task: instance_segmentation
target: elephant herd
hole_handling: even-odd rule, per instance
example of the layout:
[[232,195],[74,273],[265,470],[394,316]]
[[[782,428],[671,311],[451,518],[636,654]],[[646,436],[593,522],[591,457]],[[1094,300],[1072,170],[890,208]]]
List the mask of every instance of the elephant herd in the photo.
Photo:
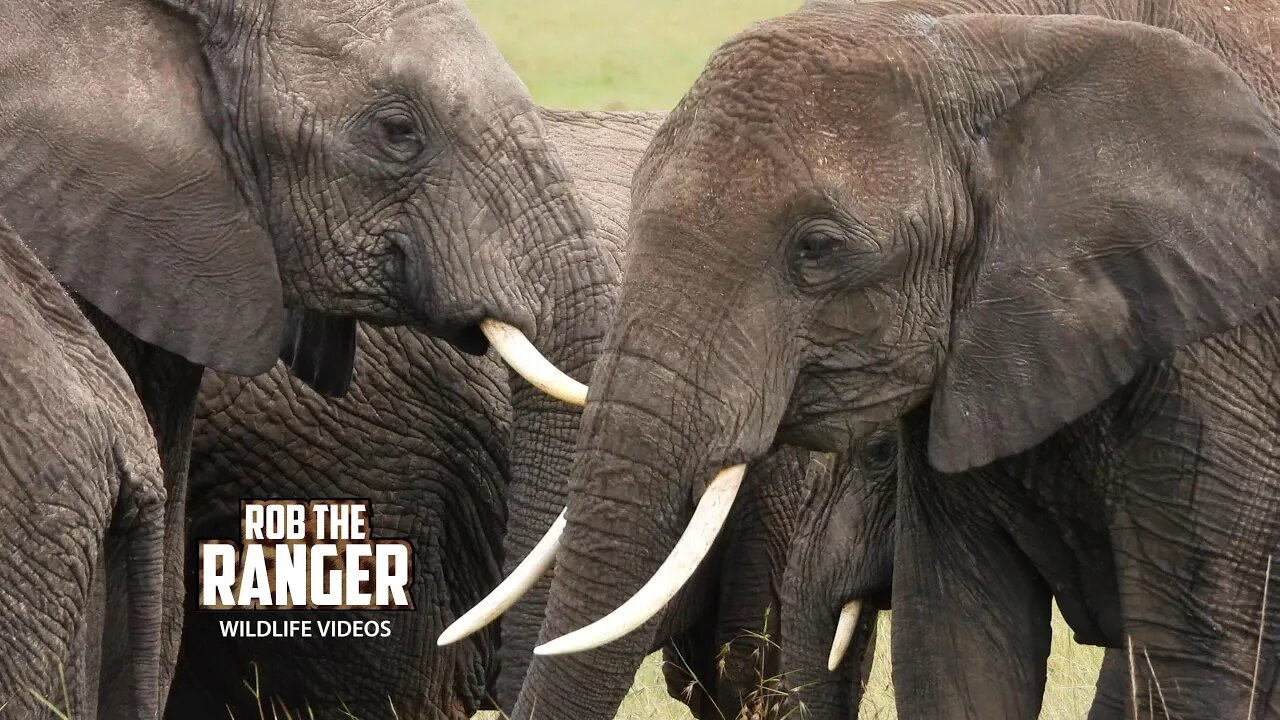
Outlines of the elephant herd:
[[[465,717],[487,708],[518,718],[612,718],[645,655],[661,649],[668,689],[698,717],[857,718],[880,611],[893,609],[892,676],[901,718],[1035,718],[1041,709],[1054,603],[1080,642],[1107,648],[1090,718],[1280,718],[1280,594],[1271,585],[1280,519],[1280,0],[816,0],[727,41],[670,114],[539,109],[459,0],[7,0],[0,9],[0,718]],[[412,542],[414,610],[211,611],[196,605],[198,540],[236,535],[243,498],[368,498],[373,534]],[[385,638],[226,637],[221,620],[283,616],[391,621]]]

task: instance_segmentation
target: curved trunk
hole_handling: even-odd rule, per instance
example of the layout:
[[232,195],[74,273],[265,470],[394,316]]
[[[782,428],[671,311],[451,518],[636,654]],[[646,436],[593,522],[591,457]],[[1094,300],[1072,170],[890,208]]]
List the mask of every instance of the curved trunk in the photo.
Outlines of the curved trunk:
[[[615,296],[624,251],[632,174],[663,116],[655,113],[611,113],[541,110],[544,128],[574,182],[578,197],[591,212],[599,251],[607,255],[598,264],[605,270],[592,275],[567,272],[562,292],[567,298],[575,285],[584,297]],[[504,545],[506,575],[526,556],[564,507],[581,412],[522,389],[515,394],[516,411],[512,442],[512,483],[508,495],[509,517]],[[501,671],[497,686],[497,699],[507,713],[513,708],[531,658],[545,611],[553,570],[501,617]],[[579,379],[587,378],[599,348],[601,329],[596,332],[545,338],[540,345],[558,363],[565,362]],[[567,304],[563,308],[569,315],[580,314],[576,321],[595,322],[609,309],[592,310],[586,305]]]
[[[644,311],[619,317],[612,326],[606,348],[592,375],[592,395],[583,415],[583,441],[570,478],[567,523],[539,641],[546,642],[596,621],[621,605],[647,581],[673,548],[705,486],[720,469],[758,457],[769,447],[783,408],[762,407],[762,373],[756,369],[757,358],[770,356],[759,337],[749,329],[756,323],[717,323],[709,329],[693,328],[681,321],[680,307],[691,301],[704,309],[741,300],[720,295],[697,297],[671,292],[670,287],[690,286],[684,273],[700,273],[698,287],[714,287],[715,281],[699,263],[676,263],[660,277],[670,281],[636,283],[638,297],[624,295],[619,302]],[[654,638],[654,619],[633,632],[598,649],[575,655],[534,657],[512,717],[537,717],[612,718]]]

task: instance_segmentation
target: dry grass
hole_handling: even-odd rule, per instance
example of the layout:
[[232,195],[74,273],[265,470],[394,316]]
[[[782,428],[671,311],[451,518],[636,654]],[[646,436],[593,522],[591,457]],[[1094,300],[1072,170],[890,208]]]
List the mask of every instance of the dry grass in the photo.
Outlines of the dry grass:
[[[1042,720],[1080,720],[1086,717],[1093,698],[1095,682],[1102,658],[1101,648],[1078,645],[1072,641],[1070,629],[1055,611],[1053,626],[1053,649],[1049,660],[1047,686],[1041,716]],[[682,720],[692,717],[684,705],[668,696],[661,669],[661,654],[654,654],[645,661],[637,674],[635,683],[616,716],[618,720]],[[879,626],[876,660],[859,720],[896,720],[890,671],[890,622],[881,622]]]

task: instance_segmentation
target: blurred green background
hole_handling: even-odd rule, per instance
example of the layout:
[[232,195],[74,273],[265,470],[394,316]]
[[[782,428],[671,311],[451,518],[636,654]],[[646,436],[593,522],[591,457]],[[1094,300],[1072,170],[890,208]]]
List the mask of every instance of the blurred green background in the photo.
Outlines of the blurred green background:
[[[701,72],[709,55],[721,43],[755,22],[799,8],[800,0],[500,0],[467,0],[472,10],[540,104],[565,108],[625,110],[670,110]],[[1076,720],[1087,715],[1102,654],[1100,649],[1076,645],[1060,616],[1055,613],[1053,653],[1049,660],[1049,676],[1041,720]],[[661,657],[655,653],[639,671],[635,685],[619,712],[619,720],[680,720],[691,717],[683,705],[668,696],[661,670]],[[864,720],[896,718],[888,658],[888,622],[881,624],[875,666],[860,717]]]
[[700,72],[711,52],[723,41],[757,21],[789,12],[800,6],[800,0],[469,0],[468,5],[518,74],[524,79],[536,100],[544,105],[576,109],[667,110],[673,107]]

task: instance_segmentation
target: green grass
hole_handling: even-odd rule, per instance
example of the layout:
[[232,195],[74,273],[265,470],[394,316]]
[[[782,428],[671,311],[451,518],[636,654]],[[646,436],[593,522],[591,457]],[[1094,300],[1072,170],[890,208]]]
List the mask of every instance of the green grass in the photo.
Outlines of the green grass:
[[757,21],[789,12],[801,4],[797,0],[492,0],[468,0],[468,5],[510,64],[525,81],[537,101],[547,106],[582,109],[666,110],[673,107],[701,71],[710,53],[723,41]]
[[[756,21],[788,12],[799,6],[797,0],[539,0],[470,0],[468,4],[541,105],[585,109],[670,110],[700,73],[709,55],[720,43]],[[1073,644],[1061,618],[1055,615],[1053,652],[1049,664],[1049,679],[1042,718],[1049,720],[1077,720],[1087,715],[1102,651]],[[673,720],[690,717],[682,704],[668,697],[660,666],[660,654],[646,659],[617,717],[621,720]],[[888,623],[881,625],[880,649],[862,716],[866,720],[895,719],[888,658]]]

